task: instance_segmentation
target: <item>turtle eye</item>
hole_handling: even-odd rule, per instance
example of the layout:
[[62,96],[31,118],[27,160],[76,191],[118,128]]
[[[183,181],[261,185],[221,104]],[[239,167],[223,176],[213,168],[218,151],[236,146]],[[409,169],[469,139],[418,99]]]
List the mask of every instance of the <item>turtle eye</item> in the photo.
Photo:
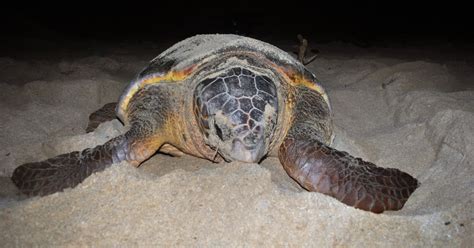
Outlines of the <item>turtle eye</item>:
[[214,123],[214,127],[216,131],[216,133],[221,140],[223,140],[223,135],[222,131],[217,124]]

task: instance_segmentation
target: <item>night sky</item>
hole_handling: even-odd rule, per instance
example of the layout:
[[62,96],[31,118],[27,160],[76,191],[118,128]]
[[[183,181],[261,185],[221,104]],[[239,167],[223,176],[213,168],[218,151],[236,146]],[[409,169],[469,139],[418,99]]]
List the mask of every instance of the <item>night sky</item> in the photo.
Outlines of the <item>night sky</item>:
[[116,3],[112,5],[80,2],[73,3],[28,5],[2,8],[1,22],[3,33],[1,40],[10,45],[15,44],[14,40],[19,40],[29,37],[45,39],[74,40],[109,40],[113,41],[136,40],[141,41],[178,40],[199,33],[233,33],[242,34],[257,38],[262,37],[271,37],[275,39],[293,39],[298,32],[318,42],[345,41],[362,47],[391,43],[414,44],[437,43],[472,43],[474,39],[471,8],[448,2],[443,4],[430,2],[424,5],[394,1],[381,4],[355,4],[316,2],[289,1],[287,5],[274,1],[271,5],[249,1],[211,3],[203,4],[199,2],[187,3],[189,1],[155,2],[154,4],[134,2],[128,4]]

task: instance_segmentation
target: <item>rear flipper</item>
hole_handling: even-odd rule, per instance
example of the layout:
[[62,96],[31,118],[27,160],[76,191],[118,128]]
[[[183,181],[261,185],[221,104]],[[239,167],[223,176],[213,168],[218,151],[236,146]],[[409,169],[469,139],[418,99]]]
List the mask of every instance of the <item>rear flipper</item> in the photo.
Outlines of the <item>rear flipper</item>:
[[86,130],[87,133],[94,131],[101,123],[112,120],[116,118],[115,110],[117,103],[113,102],[114,103],[110,103],[106,104],[102,107],[96,111],[89,115],[89,122],[87,127]]
[[303,187],[308,190],[322,193],[333,197],[348,205],[368,211],[380,213],[386,210],[397,210],[401,209],[411,194],[418,186],[418,181],[408,174],[399,170],[391,168],[382,168],[370,163],[325,145],[318,141],[313,141],[297,139],[288,136],[280,148],[279,155],[280,160],[287,173]]

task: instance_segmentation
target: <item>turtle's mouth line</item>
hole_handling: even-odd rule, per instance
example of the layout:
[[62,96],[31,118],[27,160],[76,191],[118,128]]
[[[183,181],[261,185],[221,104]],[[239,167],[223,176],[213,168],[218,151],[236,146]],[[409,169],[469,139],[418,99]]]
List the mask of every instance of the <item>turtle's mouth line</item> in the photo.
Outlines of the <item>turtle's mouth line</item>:
[[239,139],[234,139],[232,143],[232,147],[230,152],[232,157],[236,160],[238,161],[250,163],[256,163],[260,161],[263,156],[265,152],[264,145],[263,141],[259,141],[254,145],[250,145],[252,146],[247,145]]
[[219,157],[223,159],[224,161],[228,163],[232,162],[232,159],[228,158],[225,154],[222,154],[221,149],[220,151],[218,147],[212,147],[210,146],[211,149],[215,151],[211,158],[211,161],[216,163],[220,161],[219,158]]

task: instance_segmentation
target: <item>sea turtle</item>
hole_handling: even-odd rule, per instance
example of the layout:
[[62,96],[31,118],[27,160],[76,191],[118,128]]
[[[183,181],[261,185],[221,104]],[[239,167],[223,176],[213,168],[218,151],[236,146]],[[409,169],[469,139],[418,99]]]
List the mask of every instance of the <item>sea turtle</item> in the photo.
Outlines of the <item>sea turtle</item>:
[[238,161],[257,163],[267,156],[277,156],[289,176],[307,190],[329,195],[350,206],[378,213],[388,210],[399,210],[418,186],[418,181],[407,173],[391,168],[382,168],[331,147],[333,136],[333,123],[329,99],[316,77],[297,60],[285,52],[269,44],[250,38],[234,35],[198,35],[179,42],[156,57],[128,86],[116,104],[108,104],[90,116],[89,132],[101,122],[114,118],[113,111],[128,128],[127,132],[99,146],[58,156],[44,161],[24,164],[15,169],[12,180],[23,193],[30,195],[46,195],[77,185],[94,172],[101,171],[112,164],[125,160],[137,166],[158,151],[178,155],[183,153],[217,162],[222,161]]

